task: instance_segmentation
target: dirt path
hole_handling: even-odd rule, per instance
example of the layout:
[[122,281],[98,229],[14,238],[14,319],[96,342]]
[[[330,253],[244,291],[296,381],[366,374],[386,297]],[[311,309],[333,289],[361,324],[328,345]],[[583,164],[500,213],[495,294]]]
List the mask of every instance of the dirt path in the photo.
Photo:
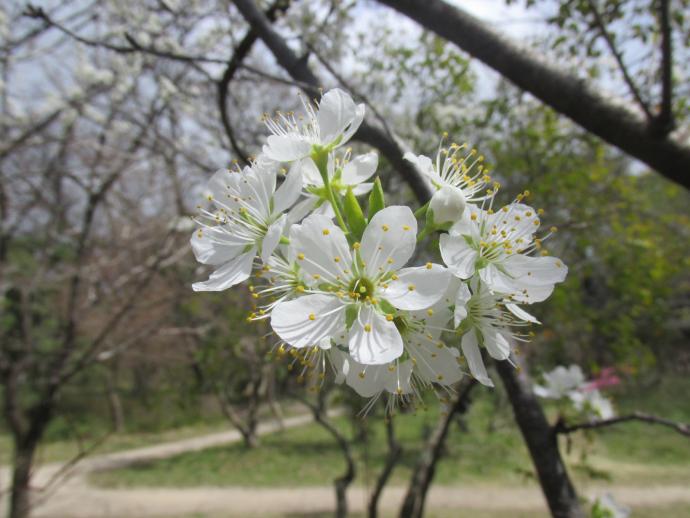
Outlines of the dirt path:
[[[83,461],[72,470],[68,479],[62,482],[52,491],[37,495],[34,517],[71,518],[135,517],[209,515],[218,516],[301,516],[332,510],[335,502],[332,486],[299,488],[251,488],[229,487],[112,489],[101,489],[89,485],[86,476],[91,471],[115,469],[138,463],[167,458],[182,453],[240,441],[242,437],[236,430],[92,457]],[[533,511],[545,511],[545,503],[537,485],[511,487],[484,485],[457,487],[436,486],[431,489],[427,506],[433,510]],[[582,492],[590,496],[611,492],[617,500],[630,506],[654,506],[677,503],[690,504],[690,491],[686,485],[641,486],[594,486]],[[389,487],[383,494],[381,505],[382,511],[393,511],[399,508],[405,489],[401,487]],[[347,495],[351,510],[360,512],[366,509],[367,493],[363,487],[352,487]],[[61,464],[50,464],[38,469],[34,480],[37,487],[43,486],[61,468]],[[301,415],[284,419],[285,427],[301,426],[311,421],[311,415]],[[280,427],[276,421],[261,424],[259,434],[272,433]],[[6,482],[8,473],[3,469],[2,480]],[[5,500],[0,497],[0,506],[7,505]]]

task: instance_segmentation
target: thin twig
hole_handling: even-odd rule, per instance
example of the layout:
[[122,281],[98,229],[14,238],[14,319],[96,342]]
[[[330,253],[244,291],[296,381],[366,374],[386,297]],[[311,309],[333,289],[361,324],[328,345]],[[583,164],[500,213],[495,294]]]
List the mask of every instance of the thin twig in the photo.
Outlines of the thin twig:
[[649,414],[638,412],[633,413],[608,419],[596,420],[568,425],[561,418],[554,427],[555,434],[570,434],[576,431],[581,430],[594,429],[603,428],[631,421],[637,421],[664,426],[669,428],[685,436],[690,437],[690,424],[681,423]]
[[621,53],[617,49],[612,37],[608,31],[605,23],[598,9],[594,0],[587,0],[597,26],[617,64],[622,74],[624,80],[636,101],[644,112],[648,121],[651,122],[654,118],[648,105],[643,99],[637,87],[628,72],[627,68],[624,63]]

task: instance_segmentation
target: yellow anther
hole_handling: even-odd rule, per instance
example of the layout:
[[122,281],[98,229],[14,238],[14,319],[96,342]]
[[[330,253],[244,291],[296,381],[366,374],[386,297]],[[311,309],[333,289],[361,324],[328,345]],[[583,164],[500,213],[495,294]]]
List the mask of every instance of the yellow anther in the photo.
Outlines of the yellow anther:
[[476,221],[477,219],[477,215],[476,213],[472,213],[470,217],[472,221]]
[[365,324],[364,329],[365,332],[371,332],[371,328],[372,329],[370,324]]
[[339,256],[335,256],[334,259],[335,262],[338,263],[342,260],[341,259]]
[[404,231],[408,231],[412,229],[411,228],[409,225],[404,225],[403,228]]
[[310,321],[314,321],[316,317],[315,314],[311,313],[308,317]]
[[392,281],[393,279],[394,281],[399,279],[399,277],[395,274],[394,273],[391,277]]
[[393,264],[394,260],[392,258],[388,258],[387,261],[388,264]]
[[385,224],[383,224],[382,227],[381,227],[384,232],[387,232],[389,230],[389,226]]
[[394,316],[391,314],[387,314],[386,316],[386,320],[388,321],[392,321],[394,320]]
[[433,316],[434,312],[433,313],[433,309],[428,309],[427,311],[427,315],[429,316]]
[[323,229],[322,233],[325,237],[326,236],[330,234],[330,230],[328,229]]
[[366,372],[362,371],[357,375],[362,379],[366,378],[365,377],[365,373]]
[[426,266],[426,269],[432,269],[433,265],[431,262],[427,262],[425,266]]
[[533,222],[533,223],[535,226],[539,226],[540,225],[540,221],[537,219],[536,218]]
[[300,260],[304,260],[305,256],[302,252],[298,253],[297,258]]
[[537,210],[537,214],[539,215],[543,215],[545,211],[543,211],[545,210],[541,208]]
[[353,245],[353,249],[355,250],[359,250],[361,246],[361,245],[359,242],[355,242]]
[[320,277],[320,274],[313,274],[312,277],[317,280],[320,279],[321,275]]
[[304,286],[300,285],[299,284],[296,288],[296,291],[300,293],[303,293],[305,290]]
[[408,291],[414,291],[416,289],[415,286],[416,285],[411,284],[409,285],[408,286]]
[[558,229],[556,228],[558,227],[553,226],[551,227],[550,228],[550,232],[555,233],[556,233]]

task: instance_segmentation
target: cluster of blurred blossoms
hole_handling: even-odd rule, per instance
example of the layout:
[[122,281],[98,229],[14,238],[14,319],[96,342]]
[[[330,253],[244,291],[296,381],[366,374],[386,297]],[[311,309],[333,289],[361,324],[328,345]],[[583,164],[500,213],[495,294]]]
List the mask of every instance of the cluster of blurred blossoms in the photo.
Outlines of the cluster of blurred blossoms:
[[611,401],[602,394],[599,389],[619,384],[620,380],[612,368],[603,369],[598,377],[592,380],[586,380],[581,368],[574,364],[568,367],[559,366],[549,372],[543,374],[544,385],[535,385],[534,390],[538,396],[569,404],[576,412],[584,414],[591,418],[608,419],[614,417],[615,413]]
[[513,342],[528,340],[527,326],[538,322],[523,306],[545,300],[568,273],[565,265],[541,247],[546,236],[537,237],[541,213],[521,202],[530,194],[526,191],[506,207],[493,204],[499,187],[487,174],[479,154],[463,145],[441,145],[435,159],[408,153],[404,156],[425,176],[434,192],[430,201],[415,213],[407,206],[386,206],[380,179],[372,180],[379,162],[375,152],[356,156],[344,147],[363,121],[365,109],[338,88],[324,94],[319,103],[303,100],[304,114],[280,113],[263,119],[271,133],[261,153],[248,167],[217,171],[208,183],[208,203],[199,208],[191,244],[198,261],[215,267],[208,280],[192,285],[195,291],[219,291],[246,281],[257,306],[249,319],[267,319],[278,338],[274,354],[292,359],[289,367],[316,390],[330,373],[339,384],[344,382],[373,403],[382,394],[390,394],[389,405],[418,401],[423,388],[434,387],[440,396],[468,372],[484,385],[493,386],[482,357],[482,348],[495,360],[510,360]]

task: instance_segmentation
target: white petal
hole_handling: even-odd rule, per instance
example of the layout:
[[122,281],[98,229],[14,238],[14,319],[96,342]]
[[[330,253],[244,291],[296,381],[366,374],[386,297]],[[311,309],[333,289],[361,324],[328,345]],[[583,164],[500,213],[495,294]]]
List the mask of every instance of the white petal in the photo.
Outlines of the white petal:
[[411,374],[413,369],[413,365],[411,361],[407,360],[396,364],[394,369],[386,368],[386,372],[384,375],[384,386],[387,391],[393,394],[407,394],[413,391],[410,382]]
[[479,272],[480,277],[483,282],[491,291],[507,295],[515,302],[532,303],[543,301],[553,292],[554,284],[538,285],[534,285],[529,281],[529,277],[514,278],[510,276],[493,264],[489,264]]
[[378,164],[378,154],[371,152],[366,154],[357,156],[349,162],[343,167],[341,179],[343,184],[352,186],[360,184],[370,178],[376,171]]
[[314,161],[310,158],[306,158],[295,163],[295,166],[300,168],[304,184],[319,187],[323,187],[323,179]]
[[300,168],[292,167],[281,186],[277,190],[274,195],[273,202],[274,200],[273,214],[280,213],[290,208],[297,200],[302,192],[302,174]]
[[385,377],[388,367],[387,365],[365,365],[352,361],[346,377],[347,385],[354,389],[360,396],[369,398],[385,390],[386,381]]
[[335,374],[335,384],[342,384],[349,372],[350,368],[350,363],[347,354],[336,347],[328,348],[328,357],[329,359]]
[[369,193],[372,189],[374,184],[370,182],[366,182],[354,186],[352,189],[353,194],[356,196],[360,196]]
[[299,222],[313,210],[318,200],[315,196],[307,195],[306,198],[300,201],[292,207],[288,214],[288,224],[291,225]]
[[374,310],[372,306],[366,305],[361,308],[358,316],[351,328],[348,339],[348,344],[351,356],[355,361],[367,365],[377,365],[391,362],[400,356],[403,351],[403,341],[393,321],[388,321],[385,317]]
[[405,268],[397,272],[398,279],[389,281],[387,288],[382,288],[380,292],[382,296],[397,308],[407,310],[419,310],[428,308],[440,300],[444,294],[450,278],[450,272],[444,267],[430,262],[428,266]]
[[356,118],[357,107],[352,99],[348,94],[341,90],[336,88],[325,93],[320,101],[317,115],[317,119],[320,131],[321,144],[326,145],[332,143],[335,139],[343,134],[348,127]]
[[443,234],[440,238],[440,251],[444,262],[451,272],[462,279],[469,279],[475,272],[475,264],[478,257],[477,251],[470,247],[466,242],[463,237],[455,236],[448,234]]
[[492,329],[484,331],[484,345],[492,357],[497,360],[504,360],[510,357],[510,344],[501,332]]
[[462,283],[457,292],[455,300],[454,317],[454,326],[457,328],[465,318],[467,318],[468,313],[467,304],[471,298],[472,295],[468,287],[465,283]]
[[345,307],[337,297],[328,295],[316,294],[302,296],[290,301],[281,302],[274,307],[271,314],[271,326],[278,336],[293,347],[300,348],[317,345],[324,339],[340,333],[345,326]]
[[280,162],[289,162],[310,156],[311,148],[311,143],[297,135],[292,134],[286,135],[272,135],[267,138],[267,142],[263,147],[263,153],[271,159]]
[[495,385],[488,376],[477,341],[476,335],[474,330],[471,330],[462,337],[461,347],[471,373],[479,382],[487,386],[492,387]]
[[562,282],[565,280],[568,270],[566,265],[558,258],[549,256],[543,257],[533,257],[517,254],[508,257],[503,263],[503,266],[509,275],[519,280],[522,284],[536,286],[543,286]]
[[195,230],[190,241],[196,260],[203,264],[217,265],[225,263],[240,254],[251,242],[228,233],[230,227],[224,226],[217,226]]
[[342,145],[349,141],[358,129],[363,121],[365,113],[365,108],[364,104],[360,104],[356,106],[355,113],[354,117],[349,125],[343,133],[342,138],[340,141],[339,145]]
[[279,219],[269,226],[267,232],[262,241],[261,250],[261,258],[264,264],[267,264],[270,257],[279,243],[287,218],[287,217],[284,213]]
[[329,282],[336,283],[340,280],[336,277],[346,278],[345,269],[351,268],[352,258],[345,235],[342,230],[338,227],[328,218],[320,215],[312,214],[305,219],[301,225],[294,225],[290,230],[290,237],[289,258],[291,262],[297,262],[308,275],[316,279],[321,278]]
[[370,275],[375,276],[386,270],[392,271],[400,269],[412,257],[416,244],[417,222],[410,208],[405,206],[390,206],[376,213],[367,226],[362,237],[360,253],[363,260],[366,264],[366,270]]
[[433,342],[427,339],[423,336],[416,336],[417,339],[408,341],[406,347],[411,357],[415,362],[416,372],[427,381],[444,385],[450,385],[461,379],[463,375],[462,371],[453,352],[441,342]]
[[505,305],[507,309],[517,317],[522,320],[540,325],[540,321],[535,317],[515,304],[511,304],[507,303]]
[[433,165],[433,162],[430,158],[423,155],[416,155],[410,152],[406,152],[403,157],[406,160],[414,164],[418,170],[434,183],[438,185],[442,182],[441,178],[436,172]]
[[222,291],[242,282],[248,278],[251,274],[253,264],[253,260],[256,254],[256,246],[249,251],[240,255],[212,273],[207,281],[194,283],[191,288],[195,291]]

